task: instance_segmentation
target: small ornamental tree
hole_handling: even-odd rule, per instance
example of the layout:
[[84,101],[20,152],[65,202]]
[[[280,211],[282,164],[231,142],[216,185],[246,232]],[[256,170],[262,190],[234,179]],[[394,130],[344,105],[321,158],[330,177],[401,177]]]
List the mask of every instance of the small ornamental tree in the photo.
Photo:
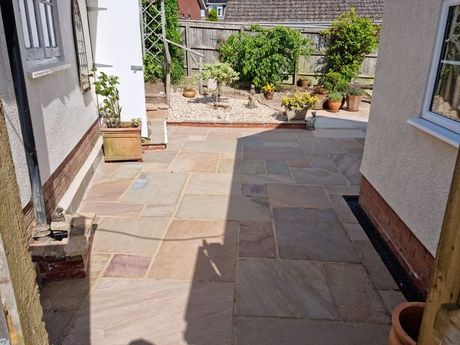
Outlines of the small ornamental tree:
[[216,9],[212,8],[208,11],[207,18],[207,20],[213,22],[217,22],[218,20],[218,14]]
[[222,61],[229,63],[240,75],[242,81],[248,84],[254,84],[258,90],[265,85],[270,83],[277,87],[284,80],[286,75],[294,74],[299,57],[304,55],[307,59],[311,54],[312,50],[312,45],[310,40],[302,37],[300,32],[291,28],[280,26],[269,29],[265,29],[260,26],[253,26],[250,33],[241,32],[232,35],[223,43],[219,46],[219,50]]
[[119,77],[115,76],[109,75],[101,71],[98,76],[97,81],[94,82],[96,94],[103,97],[102,104],[99,105],[99,113],[103,115],[104,120],[104,124],[109,128],[118,128],[120,125],[121,111],[121,107],[119,103],[119,90],[118,92]]
[[372,22],[370,19],[359,16],[353,7],[351,10],[342,14],[332,23],[332,27],[324,31],[322,34],[327,40],[324,63],[324,68],[325,72],[336,72],[342,75],[347,82],[351,81],[359,75],[359,71],[366,55],[371,53],[377,49],[379,41],[379,37],[380,27]]
[[235,70],[227,63],[218,62],[211,64],[206,64],[203,66],[203,70],[201,74],[201,78],[206,80],[207,79],[211,79],[216,80],[217,84],[216,101],[216,105],[220,104],[219,103],[219,99],[221,92],[221,86],[230,84],[235,81],[239,79],[239,73],[235,72]]

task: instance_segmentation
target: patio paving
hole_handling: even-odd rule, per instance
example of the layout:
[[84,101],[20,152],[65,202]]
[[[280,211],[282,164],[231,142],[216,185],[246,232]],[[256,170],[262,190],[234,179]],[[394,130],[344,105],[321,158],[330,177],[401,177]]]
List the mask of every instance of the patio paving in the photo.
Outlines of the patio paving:
[[54,344],[73,345],[231,345],[279,344],[300,345],[387,345],[391,308],[404,299],[342,196],[359,193],[359,168],[366,128],[364,123],[351,121],[346,128],[320,129],[314,132],[294,129],[243,129],[170,127],[168,150],[146,152],[142,163],[101,164],[80,207],[80,212],[96,212],[99,220],[92,251],[90,275],[87,279],[53,282],[42,288],[45,317]]

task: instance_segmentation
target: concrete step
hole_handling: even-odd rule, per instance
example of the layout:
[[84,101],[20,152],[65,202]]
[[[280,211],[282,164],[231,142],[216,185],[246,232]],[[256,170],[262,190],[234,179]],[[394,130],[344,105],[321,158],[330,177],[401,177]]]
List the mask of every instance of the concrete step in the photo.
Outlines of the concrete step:
[[168,109],[170,108],[167,104],[163,103],[155,103],[147,102],[146,105],[146,110],[149,111],[170,110]]
[[156,93],[154,92],[147,92],[145,95],[146,100],[159,101],[163,101],[166,97],[165,93],[163,92]]
[[149,136],[149,144],[152,145],[166,145],[167,143],[167,130],[166,121],[164,120],[149,120],[148,122]]

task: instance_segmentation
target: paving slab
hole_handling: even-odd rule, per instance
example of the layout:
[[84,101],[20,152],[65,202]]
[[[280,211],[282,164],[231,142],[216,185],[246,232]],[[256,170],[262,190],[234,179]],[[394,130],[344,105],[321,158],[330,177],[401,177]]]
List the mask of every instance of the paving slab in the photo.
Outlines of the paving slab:
[[86,213],[94,213],[98,216],[108,216],[131,217],[136,217],[140,215],[144,208],[144,204],[137,204],[117,202],[102,202],[88,201],[82,203],[79,208],[79,212]]
[[333,207],[337,214],[342,223],[358,223],[358,221],[349,206],[345,199],[341,196],[334,195],[330,195],[330,199]]
[[128,278],[143,278],[147,272],[151,259],[151,257],[132,255],[115,254],[112,258],[107,267],[104,273],[103,277]]
[[187,179],[187,174],[179,173],[142,173],[132,186],[123,196],[121,200],[125,202],[138,203],[146,204],[155,206],[174,205],[176,204]]
[[238,264],[238,280],[236,284],[236,291],[237,295],[236,310],[238,315],[251,316],[278,317],[301,317],[315,319],[325,319],[332,320],[336,318],[338,313],[327,284],[324,270],[320,263],[314,262],[256,259],[239,259]]
[[168,230],[165,239],[160,248],[148,277],[157,279],[212,281],[235,281],[235,260],[237,256],[237,246],[238,226],[237,222],[217,221],[188,221],[173,221]]
[[195,173],[191,175],[185,191],[186,194],[224,194],[228,195],[230,194],[239,193],[238,177],[233,174],[211,174],[207,173],[203,174],[197,174]]
[[100,223],[96,231],[93,246],[92,253],[118,253],[148,256],[152,256],[159,245],[165,232],[168,221],[160,219],[136,218],[126,218],[104,217]]
[[318,185],[340,185],[347,184],[347,180],[335,169],[323,168],[316,168],[291,168],[292,173],[297,184]]
[[386,325],[382,325],[367,323],[349,323],[326,321],[307,320],[264,318],[238,317],[236,321],[236,345],[253,345],[257,344],[270,345],[382,345],[387,345],[390,327]]
[[243,152],[243,158],[251,159],[272,160],[301,160],[306,158],[303,150],[299,147],[264,147],[260,148],[254,147],[246,147]]
[[361,174],[359,170],[361,165],[361,161],[362,153],[350,153],[346,154],[338,154],[331,156],[334,162],[339,170],[347,179],[351,184],[360,184],[361,178]]
[[392,313],[394,308],[399,304],[407,302],[406,298],[404,296],[400,291],[394,290],[380,290],[379,293],[381,297],[389,315]]
[[252,221],[263,222],[271,220],[271,214],[267,198],[256,196],[247,196],[243,197],[220,195],[185,195],[182,200],[177,211],[176,218],[181,219],[224,220]]
[[111,176],[112,179],[132,179],[134,178],[141,172],[142,168],[142,164],[140,163],[129,162],[129,163],[122,164]]
[[306,186],[278,184],[272,184],[268,186],[269,200],[272,207],[277,208],[293,207],[300,208],[317,208],[321,209],[328,208],[332,208],[332,205],[323,187],[317,186]]
[[239,228],[239,237],[238,235],[239,243],[239,256],[242,257],[269,258],[276,258],[276,247],[274,235],[273,224],[271,223],[245,222],[241,222]]
[[117,201],[122,195],[130,186],[133,180],[108,180],[104,179],[92,184],[89,188],[84,198],[85,201]]
[[268,174],[281,175],[285,175],[290,176],[290,172],[288,163],[286,161],[274,160],[267,160],[266,162],[267,172]]
[[213,140],[191,141],[186,141],[182,149],[183,152],[230,152],[232,153],[237,152],[238,145],[237,144],[237,140],[230,140]]
[[256,175],[265,174],[266,169],[265,168],[265,163],[263,160],[255,159],[221,159],[219,163],[218,169],[218,173],[244,174],[252,175]]
[[302,136],[300,139],[302,145],[306,153],[315,155],[322,154],[344,153],[348,153],[347,152],[344,147],[339,144],[334,138],[325,138],[313,137],[305,136],[307,137]]
[[190,152],[180,152],[175,158],[170,165],[168,169],[172,172],[199,172],[212,173],[216,172],[217,166],[219,159],[219,153]]
[[313,209],[291,208],[276,208],[273,210],[275,223],[277,240],[279,248],[280,257],[286,259],[331,261],[360,262],[359,258],[355,252],[352,243],[346,234],[339,220],[332,209]]
[[373,287],[371,282],[363,266],[362,265],[342,263],[325,263],[324,265],[328,282],[330,289],[339,311],[340,319],[345,321],[364,322],[390,324],[390,318],[377,292]]
[[97,284],[88,310],[82,310],[79,314],[71,333],[65,339],[61,345],[81,345],[83,339],[89,336],[91,345],[126,344],[185,345],[193,344],[208,345],[230,345],[232,329],[233,293],[232,283],[211,283],[118,279],[103,279]]

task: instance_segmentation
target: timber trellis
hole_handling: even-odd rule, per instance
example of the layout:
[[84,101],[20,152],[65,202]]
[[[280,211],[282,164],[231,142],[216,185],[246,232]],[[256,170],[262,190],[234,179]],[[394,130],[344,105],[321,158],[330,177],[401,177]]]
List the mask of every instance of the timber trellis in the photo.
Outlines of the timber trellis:
[[[218,44],[223,41],[231,35],[238,32],[248,31],[250,26],[246,23],[218,23],[202,21],[182,20],[180,23],[180,28],[182,40],[182,44],[188,48],[201,53],[204,55],[204,63],[211,63],[219,59]],[[330,23],[314,24],[278,24],[277,25],[288,25],[300,31],[303,36],[311,39],[314,46],[314,51],[310,59],[300,58],[298,64],[297,75],[291,76],[287,82],[292,82],[300,77],[313,77],[318,75],[319,60],[324,56],[324,41],[321,36],[321,31],[330,26]],[[372,84],[375,76],[375,70],[377,59],[377,52],[372,54],[367,55],[360,72],[360,78],[362,82]],[[184,51],[185,58],[184,67],[188,75],[194,74],[198,71],[199,67],[193,60],[188,52]],[[277,24],[263,24],[264,27],[272,27]]]
[[161,21],[162,17],[161,10],[159,10],[157,0],[151,0],[143,2],[142,10],[143,28],[143,42],[144,56],[147,55],[151,56],[155,62],[159,64],[163,64],[164,58],[163,40],[162,31],[162,25]]

